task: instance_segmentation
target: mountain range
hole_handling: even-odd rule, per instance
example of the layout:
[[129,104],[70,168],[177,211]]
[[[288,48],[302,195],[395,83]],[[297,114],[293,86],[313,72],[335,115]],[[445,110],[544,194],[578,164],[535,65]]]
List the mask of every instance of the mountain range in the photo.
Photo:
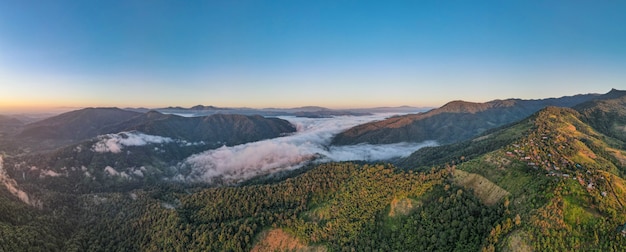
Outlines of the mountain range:
[[422,142],[428,140],[435,140],[443,144],[451,143],[468,139],[490,129],[518,121],[547,106],[571,107],[599,96],[595,94],[570,96],[537,100],[524,100],[518,99],[496,100],[483,103],[478,103],[462,101],[452,101],[441,107],[426,112],[393,117],[388,119],[359,125],[337,135],[333,140],[333,144],[340,145],[345,145],[362,143],[379,144],[385,144],[403,142]]
[[[16,154],[3,150],[0,161],[0,212],[0,249],[8,251],[91,251],[95,250],[170,251],[178,250],[233,251],[364,251],[369,250],[400,251],[622,251],[626,244],[626,91],[612,90],[604,95],[586,95],[540,100],[498,100],[485,103],[451,102],[440,108],[423,113],[389,118],[378,122],[361,125],[340,134],[346,137],[358,129],[354,142],[384,143],[399,141],[421,141],[408,130],[429,132],[442,145],[423,148],[391,164],[352,162],[313,164],[273,177],[261,177],[240,185],[224,186],[185,183],[174,179],[164,163],[198,151],[213,139],[235,145],[235,140],[216,139],[212,130],[246,141],[258,136],[276,137],[294,130],[287,121],[258,117],[224,115],[190,118],[153,112],[140,113],[121,122],[108,124],[84,111],[73,115],[102,123],[103,127],[91,127],[75,140],[65,134],[60,122],[75,123],[68,115],[37,124],[51,134],[20,133],[14,139],[45,139],[60,136],[71,143],[42,153]],[[439,127],[445,127],[452,136],[445,135]],[[32,124],[23,128],[34,129]]]
[[127,110],[145,113],[151,110],[169,114],[175,114],[191,116],[203,116],[217,114],[259,115],[268,117],[285,116],[291,116],[315,118],[322,118],[336,116],[358,116],[369,115],[373,113],[413,113],[423,111],[427,108],[412,107],[408,106],[394,107],[361,108],[351,109],[332,109],[316,106],[308,106],[292,108],[265,108],[261,109],[247,108],[229,108],[201,105],[197,105],[189,108],[179,107],[180,106],[151,109],[143,108],[127,108]]
[[148,134],[177,138],[192,141],[204,141],[213,146],[218,145],[233,145],[275,137],[296,131],[289,122],[274,118],[265,118],[257,115],[251,116],[232,114],[220,114],[198,117],[186,117],[152,111],[143,113],[113,108],[86,108],[65,113],[32,123],[24,125],[22,130],[13,137],[17,141],[25,144],[30,148],[39,150],[52,149],[66,145],[76,143],[102,135],[136,130]]

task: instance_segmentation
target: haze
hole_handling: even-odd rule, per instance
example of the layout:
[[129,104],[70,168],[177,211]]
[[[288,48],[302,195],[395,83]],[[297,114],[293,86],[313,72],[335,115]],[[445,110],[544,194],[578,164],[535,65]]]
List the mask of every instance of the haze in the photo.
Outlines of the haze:
[[626,2],[620,1],[396,1],[392,3],[376,1],[59,1],[1,1],[0,9],[0,111],[39,111],[54,108],[100,106],[139,107],[190,106],[201,104],[225,107],[292,107],[315,105],[336,108],[391,106],[438,106],[451,100],[485,101],[498,98],[541,98],[583,93],[603,93],[612,88],[623,87],[626,79],[626,14]]

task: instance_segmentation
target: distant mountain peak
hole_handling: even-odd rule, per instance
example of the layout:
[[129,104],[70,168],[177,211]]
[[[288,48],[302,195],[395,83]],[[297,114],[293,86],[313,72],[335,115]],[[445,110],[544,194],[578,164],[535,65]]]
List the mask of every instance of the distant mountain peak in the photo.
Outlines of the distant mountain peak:
[[441,112],[448,113],[474,113],[478,112],[483,111],[491,107],[490,103],[483,103],[469,102],[460,100],[457,100],[449,102],[437,110],[440,114]]
[[619,98],[625,96],[626,96],[626,90],[620,90],[613,88],[606,94],[600,96],[599,99],[612,99]]
[[210,106],[199,105],[198,105],[191,107],[190,110],[223,110],[228,108],[222,108],[209,105]]
[[307,111],[310,112],[318,111],[322,111],[331,110],[329,109],[324,107],[316,106],[304,106],[300,107],[292,108],[291,110]]

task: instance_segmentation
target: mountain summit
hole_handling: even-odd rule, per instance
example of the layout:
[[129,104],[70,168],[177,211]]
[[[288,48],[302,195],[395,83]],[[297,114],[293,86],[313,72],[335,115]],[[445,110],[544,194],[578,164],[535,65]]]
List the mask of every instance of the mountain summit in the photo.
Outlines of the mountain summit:
[[435,140],[441,143],[451,143],[468,139],[488,130],[520,120],[548,106],[571,107],[599,96],[595,94],[570,96],[537,100],[524,100],[518,99],[496,100],[484,103],[477,103],[462,101],[452,101],[439,108],[422,113],[394,117],[381,121],[373,122],[357,126],[338,134],[333,140],[334,145],[344,145],[361,143],[380,144],[385,144],[403,142],[420,142],[428,140]]

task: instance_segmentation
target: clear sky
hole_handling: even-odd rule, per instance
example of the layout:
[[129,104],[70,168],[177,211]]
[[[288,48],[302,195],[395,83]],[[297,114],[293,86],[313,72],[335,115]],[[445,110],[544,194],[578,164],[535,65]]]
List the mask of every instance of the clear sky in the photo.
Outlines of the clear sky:
[[338,108],[410,105],[415,106],[439,106],[450,100],[484,101],[501,98],[540,98],[587,93],[606,93],[612,88],[626,89],[626,1],[529,1],[317,1],[257,1],[235,0],[218,1],[100,0],[69,1],[3,0],[0,4],[0,111],[48,107],[119,106],[147,107],[207,105],[237,107],[289,107],[315,105]]

